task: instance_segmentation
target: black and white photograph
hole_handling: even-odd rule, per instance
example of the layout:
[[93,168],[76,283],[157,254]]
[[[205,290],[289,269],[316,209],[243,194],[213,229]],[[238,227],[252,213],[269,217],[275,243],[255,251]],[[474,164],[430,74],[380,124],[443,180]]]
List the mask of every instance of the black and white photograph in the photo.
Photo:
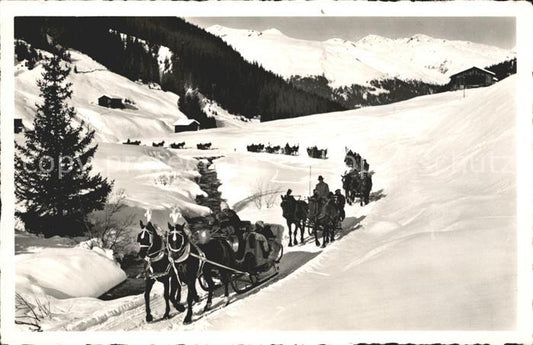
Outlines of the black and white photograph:
[[321,9],[286,14],[270,3],[269,11],[221,12],[166,6],[173,11],[134,11],[124,2],[124,15],[115,6],[53,13],[43,3],[43,10],[26,13],[19,7],[5,5],[2,26],[2,336],[7,343],[135,342],[254,343],[356,343],[362,341],[529,343],[531,339],[531,185],[524,174],[531,173],[531,66],[524,23],[531,6],[516,3],[478,16],[474,10],[423,13],[407,9],[400,15],[370,13]]

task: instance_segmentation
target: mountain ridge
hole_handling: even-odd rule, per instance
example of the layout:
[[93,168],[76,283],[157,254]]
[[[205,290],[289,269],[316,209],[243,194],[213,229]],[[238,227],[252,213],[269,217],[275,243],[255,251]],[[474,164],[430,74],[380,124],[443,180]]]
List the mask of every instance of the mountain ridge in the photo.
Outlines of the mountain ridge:
[[[397,78],[401,80],[418,80],[427,83],[443,85],[449,81],[449,75],[472,66],[476,66],[481,68],[514,58],[516,55],[513,51],[474,42],[436,38],[420,33],[409,37],[393,39],[373,34],[368,35],[355,41],[338,38],[332,38],[322,41],[306,40],[287,36],[277,29],[273,28],[262,31],[229,28],[219,25],[213,25],[204,30],[218,36],[240,53],[248,61],[258,63],[267,69],[287,79],[294,75],[304,77],[324,75],[332,88],[353,85],[369,85],[372,80],[378,79]],[[350,74],[345,71],[356,71]]]

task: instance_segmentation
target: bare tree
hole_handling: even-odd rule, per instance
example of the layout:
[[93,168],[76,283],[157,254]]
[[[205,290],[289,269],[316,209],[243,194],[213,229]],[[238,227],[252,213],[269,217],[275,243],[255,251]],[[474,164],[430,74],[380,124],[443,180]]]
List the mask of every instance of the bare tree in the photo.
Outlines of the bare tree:
[[257,179],[254,187],[254,191],[253,200],[257,208],[261,210],[264,205],[267,208],[271,208],[275,203],[277,195],[282,191],[278,188],[276,189],[273,184],[267,181]]
[[119,257],[125,254],[127,248],[132,242],[128,228],[134,224],[134,213],[123,215],[123,210],[128,206],[124,203],[126,196],[125,191],[121,189],[115,192],[112,192],[102,211],[98,211],[94,213],[94,224],[90,230],[90,236],[99,240],[102,247],[106,249],[110,249]]

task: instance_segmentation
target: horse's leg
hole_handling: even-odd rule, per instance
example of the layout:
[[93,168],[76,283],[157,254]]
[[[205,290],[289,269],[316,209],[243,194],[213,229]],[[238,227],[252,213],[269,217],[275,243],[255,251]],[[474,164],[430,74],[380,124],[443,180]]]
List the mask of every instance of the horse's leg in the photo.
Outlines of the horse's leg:
[[292,233],[291,224],[289,220],[287,218],[287,225],[289,232],[289,245],[287,246],[291,247],[293,246],[292,239]]
[[346,197],[346,200],[349,205],[351,205],[350,197],[349,194],[349,190],[346,188],[344,188],[345,193]]
[[323,233],[322,246],[320,247],[324,248],[326,245],[328,237],[328,231],[329,231],[326,224],[324,224],[323,229]]
[[192,291],[193,295],[192,293],[193,302],[199,302],[200,298],[197,292],[196,287],[196,282],[199,272],[200,274],[199,268],[200,270],[200,261],[198,261],[196,265],[193,265],[193,269],[189,270],[187,276],[188,286],[190,285],[192,288],[190,289],[188,288],[188,291]]
[[187,313],[184,320],[183,324],[190,324],[192,320],[192,306],[194,302],[195,286],[195,281],[193,278],[191,283],[190,279],[187,284],[188,289],[187,298],[187,305],[188,303],[187,309]]
[[298,227],[298,222],[294,221],[293,222],[295,226],[294,233],[294,242],[293,240],[294,245],[298,245],[297,237]]
[[180,303],[181,297],[181,286],[179,281],[175,275],[173,274],[170,279],[170,300],[177,311],[181,312],[185,311],[185,307]]
[[204,267],[204,271],[203,274],[204,278],[208,285],[208,295],[205,307],[204,308],[204,312],[209,310],[211,308],[212,304],[212,300],[213,292],[215,288],[215,285],[212,279],[212,271],[210,267]]
[[150,278],[146,278],[145,283],[145,290],[144,294],[146,313],[146,320],[147,322],[151,322],[153,320],[153,316],[151,315],[150,304],[150,294],[152,287],[154,283],[154,280]]
[[229,290],[229,285],[231,277],[230,273],[224,270],[223,272],[220,272],[221,278],[224,285],[225,305],[226,306],[230,303]]
[[320,246],[320,243],[318,239],[318,225],[316,220],[315,223],[313,225],[313,230],[315,238],[315,242],[316,246]]
[[170,318],[170,302],[169,283],[170,285],[169,279],[170,281],[169,277],[163,281],[164,289],[165,308],[165,312],[163,318],[163,319],[167,319]]
[[303,245],[304,241],[305,224],[305,219],[302,219],[302,220],[298,222],[300,228],[301,238],[301,242]]
[[[193,301],[195,302],[199,302],[200,300],[200,298],[196,289],[196,285],[195,283],[197,278],[195,274],[190,277],[190,278],[193,282],[192,287],[193,285]],[[198,269],[195,270],[198,271]]]

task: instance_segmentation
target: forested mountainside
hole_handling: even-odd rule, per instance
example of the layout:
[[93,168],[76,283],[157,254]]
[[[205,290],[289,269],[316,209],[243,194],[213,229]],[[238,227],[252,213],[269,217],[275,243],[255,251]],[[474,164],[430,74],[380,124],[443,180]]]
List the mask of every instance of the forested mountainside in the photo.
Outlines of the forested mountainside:
[[444,90],[442,85],[431,84],[416,80],[402,80],[397,78],[376,80],[369,81],[369,85],[361,85],[355,84],[333,88],[328,84],[328,80],[323,76],[306,77],[296,76],[292,76],[289,80],[292,85],[306,91],[335,101],[348,108],[357,108],[363,106],[381,105],[406,100],[418,96],[435,93]]
[[[187,90],[196,89],[208,98],[214,100],[231,112],[243,115],[250,118],[259,115],[263,121],[341,110],[346,108],[332,100],[309,93],[289,83],[279,76],[267,71],[255,63],[247,63],[239,53],[235,51],[219,38],[179,18],[159,17],[151,18],[139,17],[19,17],[15,21],[15,37],[26,41],[36,48],[57,52],[65,48],[73,48],[89,55],[112,71],[133,80],[141,80],[146,83],[153,82],[161,84],[162,88],[183,96]],[[162,57],[162,50],[167,50],[171,53]]]
[[[329,81],[323,76],[314,76],[302,77],[297,75],[289,78],[289,82],[296,87],[324,98],[328,98],[348,108],[357,108],[362,106],[381,105],[401,101],[418,96],[446,91],[450,91],[449,84],[441,85],[429,83],[419,80],[403,80],[396,78],[392,78],[371,80],[368,85],[361,85],[355,84],[333,88],[329,85]],[[483,68],[496,74],[496,78],[500,81],[516,73],[516,58],[515,58]]]

